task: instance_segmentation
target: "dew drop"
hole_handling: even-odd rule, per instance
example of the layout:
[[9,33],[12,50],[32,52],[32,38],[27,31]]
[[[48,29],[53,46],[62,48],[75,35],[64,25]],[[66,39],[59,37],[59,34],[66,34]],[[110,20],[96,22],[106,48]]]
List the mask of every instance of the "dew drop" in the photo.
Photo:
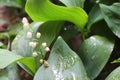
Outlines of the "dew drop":
[[64,30],[66,31],[67,29],[65,26]]
[[91,59],[94,60],[96,56],[94,54]]

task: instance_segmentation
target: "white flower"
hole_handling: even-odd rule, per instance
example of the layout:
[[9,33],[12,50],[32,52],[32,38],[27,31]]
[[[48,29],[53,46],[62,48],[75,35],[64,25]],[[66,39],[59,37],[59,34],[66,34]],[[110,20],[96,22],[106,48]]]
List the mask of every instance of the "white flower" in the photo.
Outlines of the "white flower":
[[29,23],[24,23],[23,26],[25,30],[29,29]]
[[44,60],[44,65],[45,67],[49,67],[49,63],[48,62]]
[[31,32],[27,32],[27,38],[32,38],[32,33]]
[[23,26],[26,31],[29,27],[29,23],[26,17],[25,16],[22,20]]
[[42,46],[44,49],[47,45],[47,43],[45,42],[44,43],[43,41]]
[[28,23],[28,21],[26,17],[23,17],[22,21],[23,25],[24,23]]
[[33,48],[35,48],[37,44],[36,42],[29,42],[29,46]]
[[33,57],[37,57],[38,56],[37,52],[33,52],[32,55]]
[[36,37],[39,38],[41,37],[41,33],[37,32]]
[[40,59],[40,63],[43,64],[44,60],[42,59]]
[[50,50],[49,47],[46,47],[45,50],[47,52],[51,51]]

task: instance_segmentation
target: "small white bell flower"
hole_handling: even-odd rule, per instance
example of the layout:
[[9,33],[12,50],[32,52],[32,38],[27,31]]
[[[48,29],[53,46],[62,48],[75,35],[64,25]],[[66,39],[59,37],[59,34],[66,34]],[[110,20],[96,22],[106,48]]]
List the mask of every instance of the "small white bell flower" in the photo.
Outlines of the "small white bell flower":
[[23,26],[25,30],[29,29],[29,23],[24,23]]
[[32,38],[32,33],[31,32],[27,32],[27,38]]
[[49,63],[48,62],[44,60],[44,65],[45,67],[49,67]]
[[41,33],[37,32],[36,37],[36,38],[40,38],[41,37]]
[[29,42],[29,46],[31,47],[34,43],[35,42]]
[[23,17],[22,21],[23,25],[24,23],[28,23],[28,21],[26,17]]
[[43,64],[44,60],[42,59],[40,59],[40,63]]
[[32,55],[33,57],[37,57],[38,56],[37,52],[33,52]]
[[51,51],[50,50],[49,47],[46,47],[45,50],[47,52]]
[[23,26],[26,31],[29,27],[29,23],[26,17],[25,16],[22,20]]
[[36,42],[29,42],[29,46],[33,48],[35,48],[37,44]]
[[47,43],[45,42],[44,43],[43,41],[42,46],[44,49],[47,45]]

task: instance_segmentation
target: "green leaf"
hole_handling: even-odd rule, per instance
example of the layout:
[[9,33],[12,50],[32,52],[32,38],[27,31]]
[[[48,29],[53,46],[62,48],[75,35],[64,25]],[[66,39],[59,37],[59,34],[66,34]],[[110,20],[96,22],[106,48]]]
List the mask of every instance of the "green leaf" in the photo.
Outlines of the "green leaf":
[[85,0],[60,0],[61,2],[65,4],[65,5],[69,7],[74,7],[72,6],[76,7],[74,6],[79,7],[83,8],[84,6],[84,4]]
[[0,49],[0,69],[2,69],[6,67],[10,64],[20,59],[22,59],[22,57],[13,53],[9,51],[4,49]]
[[41,80],[39,79],[44,80],[63,80],[61,79],[66,80],[90,80],[87,76],[87,75],[81,60],[77,54],[71,50],[61,37],[59,37],[55,43],[51,51],[51,53],[49,59],[48,58],[49,67],[46,68],[43,64],[42,67],[40,67],[36,74],[34,78],[34,80]]
[[26,57],[24,58],[19,60],[18,64],[25,70],[30,74],[33,76],[35,73],[37,69],[35,61],[36,60],[32,57]]
[[29,45],[29,43],[31,40],[32,39],[28,39],[26,36],[27,32],[32,30],[33,32],[33,34],[35,34],[38,28],[41,24],[40,22],[35,22],[31,24],[30,25],[30,29],[28,30],[24,30],[20,31],[14,40],[13,39],[12,46],[12,51],[17,54],[22,56],[27,57],[25,56],[30,57],[32,54],[32,49]]
[[93,79],[95,79],[99,74],[104,67],[110,56],[114,46],[114,43],[108,40],[107,38],[99,36],[93,36],[87,39],[83,42],[79,51],[79,54],[82,60],[87,71],[89,76]]
[[91,27],[91,26],[97,22],[103,19],[103,18],[100,8],[98,4],[96,4],[92,9],[89,14],[89,17],[87,27],[89,31]]
[[109,76],[104,80],[119,80],[120,78],[120,67],[117,68],[109,74]]
[[113,63],[120,63],[120,58],[117,59],[112,62]]
[[6,68],[0,71],[0,80],[20,80],[19,72],[16,64],[12,64],[10,65]]
[[0,0],[0,5],[6,5],[4,6],[14,7],[21,8],[21,5],[16,1],[18,0]]
[[[81,30],[81,32],[84,27],[88,19],[88,17],[86,13],[82,8],[76,7],[65,7],[56,5],[52,3],[48,0],[28,0],[26,4],[26,11],[31,18],[35,21],[51,21],[60,20],[64,20],[72,22],[78,26],[79,26],[79,27]],[[30,6],[33,5],[35,6]]]
[[120,39],[120,3],[114,3],[113,5],[109,6],[102,4],[100,4],[100,7],[105,20],[107,23],[109,27],[115,35],[119,37]]

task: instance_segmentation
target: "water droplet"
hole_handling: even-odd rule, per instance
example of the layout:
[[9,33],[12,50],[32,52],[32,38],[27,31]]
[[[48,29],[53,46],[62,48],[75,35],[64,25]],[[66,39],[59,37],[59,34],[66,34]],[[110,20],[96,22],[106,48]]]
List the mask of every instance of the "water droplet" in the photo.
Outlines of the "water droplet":
[[94,54],[91,59],[94,60],[96,56]]
[[64,30],[66,31],[67,29],[65,26]]
[[72,65],[75,63],[75,62],[73,57],[71,57],[71,59],[72,63],[71,61]]

